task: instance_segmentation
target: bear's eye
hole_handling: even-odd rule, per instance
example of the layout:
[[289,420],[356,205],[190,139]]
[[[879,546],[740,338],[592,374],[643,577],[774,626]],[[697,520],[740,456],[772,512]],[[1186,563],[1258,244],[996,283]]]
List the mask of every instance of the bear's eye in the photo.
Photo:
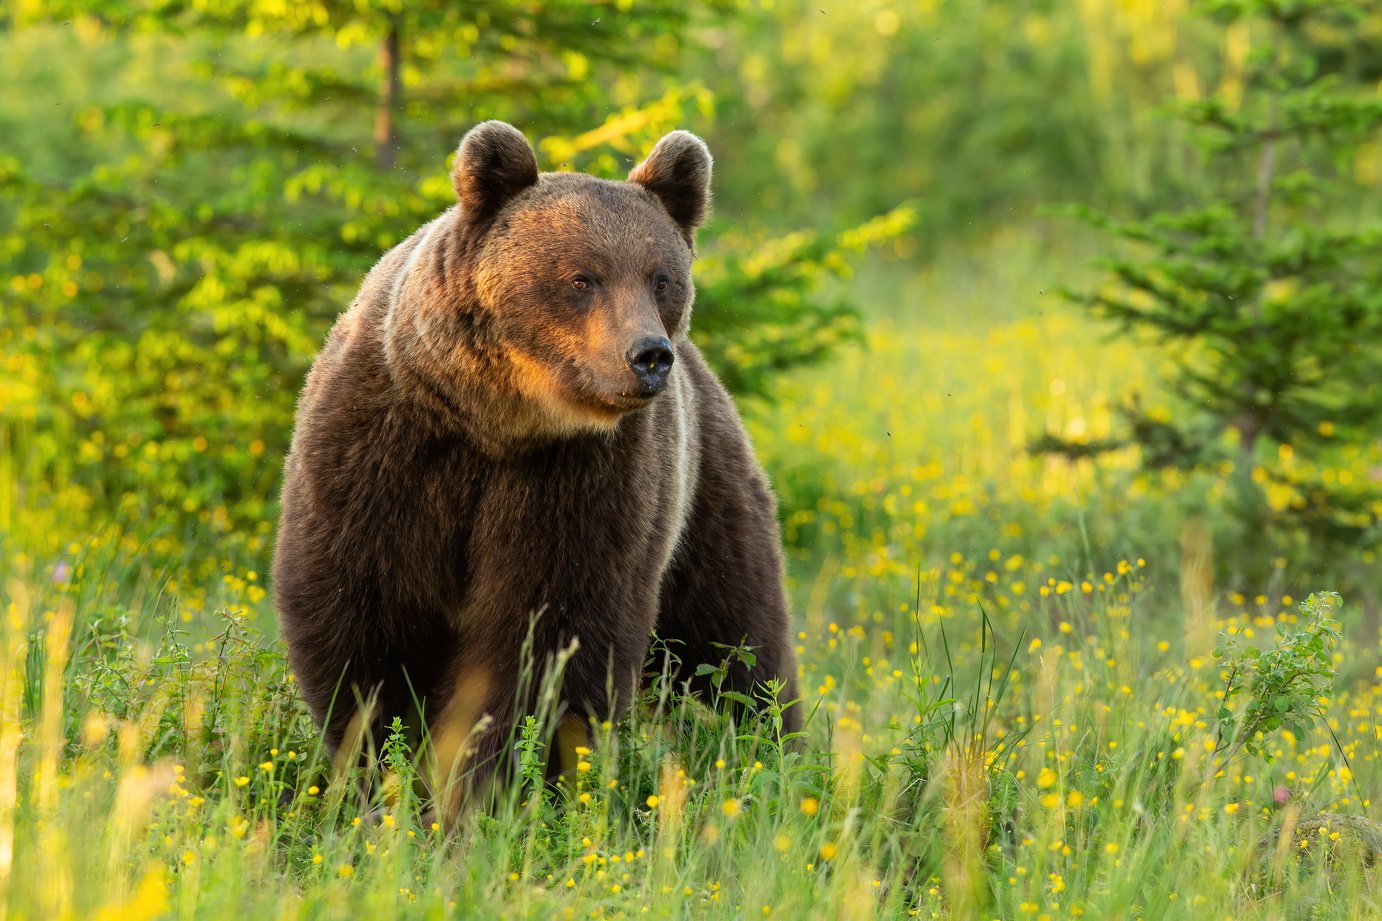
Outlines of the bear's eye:
[[586,276],[577,276],[571,280],[572,287],[578,290],[585,290],[591,288],[591,282]]
[[664,277],[659,277],[655,283],[655,291],[660,292],[666,291],[669,285],[669,280]]

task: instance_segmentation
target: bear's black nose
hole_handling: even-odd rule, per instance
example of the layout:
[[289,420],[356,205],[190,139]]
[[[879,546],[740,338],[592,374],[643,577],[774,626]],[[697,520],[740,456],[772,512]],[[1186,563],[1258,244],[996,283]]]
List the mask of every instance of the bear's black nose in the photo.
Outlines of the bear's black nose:
[[635,342],[626,355],[626,360],[639,381],[641,396],[652,396],[662,392],[675,357],[670,342],[667,338],[647,336]]

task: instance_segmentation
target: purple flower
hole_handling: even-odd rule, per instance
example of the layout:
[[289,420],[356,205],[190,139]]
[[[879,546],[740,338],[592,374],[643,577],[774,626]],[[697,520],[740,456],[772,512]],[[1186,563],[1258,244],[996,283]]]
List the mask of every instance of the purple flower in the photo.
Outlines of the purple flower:
[[71,567],[65,559],[58,561],[53,570],[52,581],[58,584],[65,584],[70,581],[71,571]]

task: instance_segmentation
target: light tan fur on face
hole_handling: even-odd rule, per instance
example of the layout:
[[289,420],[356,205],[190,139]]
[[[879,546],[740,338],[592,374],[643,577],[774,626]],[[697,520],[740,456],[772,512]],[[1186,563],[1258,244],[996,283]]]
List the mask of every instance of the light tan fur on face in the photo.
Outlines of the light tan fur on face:
[[[454,405],[477,410],[455,420],[497,455],[514,442],[612,431],[631,406],[602,405],[592,389],[620,393],[633,384],[619,379],[628,372],[623,357],[637,330],[660,328],[654,316],[613,315],[594,310],[578,332],[557,322],[530,329],[550,354],[541,357],[523,343],[499,334],[503,318],[512,307],[500,292],[518,254],[503,253],[483,261],[474,279],[483,308],[472,315],[493,326],[494,336],[487,342],[456,335],[458,306],[469,296],[455,288],[444,264],[435,259],[437,244],[446,238],[456,241],[461,214],[454,209],[425,227],[395,273],[388,292],[390,307],[383,325],[383,349],[390,367],[404,378],[425,378],[432,387],[408,387],[441,414],[454,416]],[[526,222],[539,218],[549,232],[554,227],[567,233],[591,235],[574,202],[557,200],[522,218]],[[619,238],[633,236],[634,225],[599,228],[603,246],[615,247]],[[580,392],[572,392],[572,377],[578,378]]]
[[[544,434],[562,435],[612,430],[621,415],[642,404],[633,394],[637,384],[624,358],[630,347],[643,336],[668,336],[652,292],[642,287],[657,269],[688,280],[689,253],[661,209],[638,194],[615,190],[614,183],[572,189],[559,178],[544,177],[532,194],[539,200],[516,205],[481,253],[475,269],[475,299],[496,320],[512,385],[536,406],[525,422],[542,426]],[[599,279],[599,294],[585,314],[567,298],[570,277],[578,272]],[[688,309],[679,311],[677,331],[684,330]]]
[[571,399],[551,368],[545,364],[529,357],[518,349],[509,349],[506,354],[514,370],[514,382],[519,390],[539,407],[545,424],[539,433],[559,436],[576,434],[583,431],[612,432],[622,414],[612,408],[607,410]]
[[508,346],[505,351],[515,387],[533,402],[547,425],[545,434],[570,435],[585,431],[610,432],[625,413],[638,405],[636,401],[624,407],[602,402],[601,395],[611,395],[622,399],[633,387],[634,382],[624,356],[631,344],[643,335],[665,335],[655,310],[634,305],[620,310],[593,310],[586,316],[578,334],[555,324],[543,330],[546,345],[565,369],[577,369],[595,393],[573,392],[569,383],[562,379],[563,368],[549,360],[538,359],[517,346]]

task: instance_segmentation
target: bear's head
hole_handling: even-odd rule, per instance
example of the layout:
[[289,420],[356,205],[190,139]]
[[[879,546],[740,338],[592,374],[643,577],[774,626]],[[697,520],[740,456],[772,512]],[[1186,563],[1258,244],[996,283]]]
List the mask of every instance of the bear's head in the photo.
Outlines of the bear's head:
[[532,148],[517,128],[492,120],[469,131],[460,146],[452,177],[460,203],[459,222],[465,243],[470,305],[482,317],[513,386],[546,421],[538,427],[553,431],[610,430],[624,415],[658,398],[675,375],[675,344],[687,334],[693,297],[691,273],[694,233],[707,211],[712,161],[705,143],[682,130],[665,135],[625,181],[609,181],[578,173],[539,173]]

